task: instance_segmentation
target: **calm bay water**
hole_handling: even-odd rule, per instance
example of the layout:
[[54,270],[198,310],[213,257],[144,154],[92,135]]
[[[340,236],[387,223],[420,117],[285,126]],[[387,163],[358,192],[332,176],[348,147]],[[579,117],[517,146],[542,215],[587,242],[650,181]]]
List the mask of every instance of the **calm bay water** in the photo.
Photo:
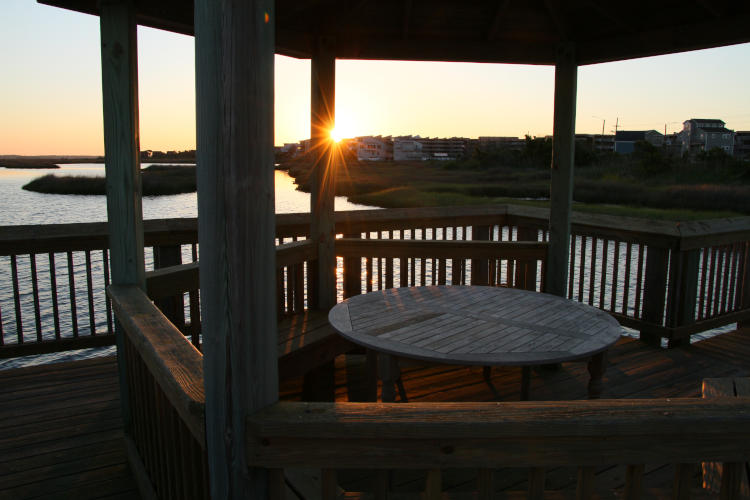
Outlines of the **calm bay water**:
[[[104,164],[67,164],[58,169],[0,169],[0,226],[35,224],[56,224],[107,221],[105,196],[41,194],[23,190],[22,186],[35,178],[45,175],[104,176]],[[143,219],[197,217],[197,193],[184,194],[143,198]],[[297,190],[293,179],[284,171],[275,171],[275,191],[276,213],[310,212],[310,195]],[[81,358],[111,352],[113,348],[91,349],[0,361],[0,369]],[[23,310],[24,332],[33,331],[32,285],[29,278],[29,263],[28,256],[18,258],[19,274],[19,287],[24,305]],[[9,257],[0,257],[0,302],[4,310],[10,313],[13,308],[13,292]],[[15,342],[13,333],[15,326],[12,313],[2,316],[3,330],[7,341]],[[335,201],[336,210],[359,210],[378,208],[350,203],[343,197],[337,197]],[[85,287],[85,268],[79,256],[75,256],[75,266],[76,288]],[[67,325],[70,321],[69,300],[60,295],[61,322]],[[39,258],[37,264],[37,276],[48,276],[49,265],[44,258]],[[92,266],[95,275],[101,274],[101,256],[92,255]],[[61,281],[67,274],[63,255],[56,264]],[[42,317],[45,332],[51,330],[52,314],[43,312]],[[40,301],[50,303],[51,297],[48,287],[40,289]],[[106,328],[106,317],[98,313],[95,322],[98,328]],[[96,296],[97,309],[102,310],[103,294]],[[85,297],[85,288],[78,291],[78,301]],[[146,252],[147,268],[150,264],[151,252]],[[85,311],[85,304],[81,303],[79,310]],[[94,283],[95,287],[103,287],[103,283]]]
[[[0,225],[43,224],[51,224],[106,221],[106,200],[104,196],[42,194],[23,190],[20,188],[33,179],[47,174],[85,176],[104,176],[104,164],[67,164],[58,169],[0,169],[0,198],[2,202],[0,213]],[[184,194],[143,198],[143,219],[190,217],[197,217],[197,193]],[[310,195],[297,190],[293,179],[284,171],[275,171],[276,213],[309,212],[310,206]],[[336,210],[352,210],[377,208],[349,203],[345,197],[336,197]]]

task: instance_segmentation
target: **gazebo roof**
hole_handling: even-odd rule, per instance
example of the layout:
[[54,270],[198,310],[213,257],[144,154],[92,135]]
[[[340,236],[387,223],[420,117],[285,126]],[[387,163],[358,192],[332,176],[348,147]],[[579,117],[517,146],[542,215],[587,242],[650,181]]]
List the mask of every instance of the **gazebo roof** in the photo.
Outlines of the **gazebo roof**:
[[[750,3],[727,0],[636,0],[604,3],[591,0],[461,0],[276,0],[276,52],[288,56],[310,58],[314,37],[331,37],[336,58],[356,59],[429,60],[537,64],[555,64],[555,48],[563,41],[575,42],[578,65],[590,64],[750,42]],[[193,35],[193,0],[135,0],[138,24]],[[42,3],[93,14],[98,14],[98,0],[38,0]]]

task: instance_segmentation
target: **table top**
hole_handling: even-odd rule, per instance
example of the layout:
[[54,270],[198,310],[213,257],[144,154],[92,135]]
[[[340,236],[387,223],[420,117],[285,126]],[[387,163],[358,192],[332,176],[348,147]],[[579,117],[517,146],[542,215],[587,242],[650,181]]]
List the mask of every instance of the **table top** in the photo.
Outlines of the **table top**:
[[551,295],[502,287],[466,286],[429,286],[389,289],[351,297],[333,307],[329,314],[329,322],[341,335],[355,343],[384,353],[435,362],[477,365],[525,365],[555,363],[588,357],[606,350],[620,338],[621,330],[619,323],[608,314],[590,306]]

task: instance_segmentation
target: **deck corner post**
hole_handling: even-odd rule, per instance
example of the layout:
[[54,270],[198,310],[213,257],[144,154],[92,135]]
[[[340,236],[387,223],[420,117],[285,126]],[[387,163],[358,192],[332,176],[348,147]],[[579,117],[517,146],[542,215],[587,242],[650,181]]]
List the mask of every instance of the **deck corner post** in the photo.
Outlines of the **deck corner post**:
[[211,498],[234,499],[266,499],[269,493],[269,476],[267,470],[248,466],[246,451],[246,417],[257,410],[278,400],[278,387],[275,258],[274,173],[273,169],[275,12],[273,0],[250,0],[243,2],[215,2],[211,0],[195,0],[195,24],[198,218],[200,251],[200,277],[204,364],[206,440]]
[[554,113],[553,134],[553,149],[551,171],[549,242],[545,281],[545,292],[564,297],[567,289],[569,248],[574,172],[575,127],[577,82],[577,63],[575,45],[571,42],[565,42],[558,45],[555,68]]
[[334,149],[335,145],[329,135],[335,124],[335,70],[336,62],[331,40],[322,37],[315,40],[311,62],[311,150],[316,157],[311,177],[311,239],[318,245],[318,254],[317,265],[314,271],[317,285],[317,307],[327,311],[336,304],[336,272],[334,202],[335,196],[335,179],[338,159]]
[[[139,149],[138,78],[137,71],[137,39],[135,13],[132,1],[124,0],[102,0],[100,10],[100,28],[102,79],[102,95],[108,228],[110,253],[111,283],[117,285],[136,285],[145,290],[144,246]],[[130,431],[131,419],[124,332],[117,322],[115,322],[119,382],[123,424],[126,433]]]

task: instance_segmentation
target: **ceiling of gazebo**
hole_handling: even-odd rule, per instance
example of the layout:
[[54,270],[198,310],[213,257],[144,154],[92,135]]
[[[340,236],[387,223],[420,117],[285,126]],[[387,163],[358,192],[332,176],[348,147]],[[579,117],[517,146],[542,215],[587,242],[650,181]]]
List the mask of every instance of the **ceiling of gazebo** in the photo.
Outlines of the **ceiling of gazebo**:
[[[555,64],[555,47],[562,41],[576,42],[578,64],[588,64],[720,46],[750,41],[750,2],[730,0],[632,0],[628,2],[602,2],[594,0],[348,0],[276,0],[276,53],[297,57],[310,57],[312,41],[317,36],[331,37],[337,58],[349,59],[424,60]],[[187,34],[193,34],[193,0],[135,0],[139,24]],[[98,0],[37,0],[42,3],[93,14],[97,13]]]

